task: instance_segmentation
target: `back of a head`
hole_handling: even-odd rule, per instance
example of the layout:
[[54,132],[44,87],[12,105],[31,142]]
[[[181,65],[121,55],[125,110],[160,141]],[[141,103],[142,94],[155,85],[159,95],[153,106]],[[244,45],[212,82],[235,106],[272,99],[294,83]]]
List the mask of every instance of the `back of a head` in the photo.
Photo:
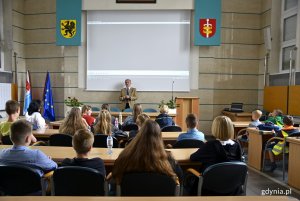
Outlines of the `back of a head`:
[[27,108],[28,114],[29,115],[31,115],[35,112],[39,112],[40,110],[41,105],[41,101],[39,100],[32,100],[30,104],[29,105],[28,110]]
[[135,104],[134,103],[133,110],[134,122],[136,122],[137,116],[142,113],[142,108],[141,104],[137,104],[139,103]]
[[284,125],[289,126],[293,126],[294,124],[293,117],[288,115],[284,117],[283,120]]
[[102,104],[101,109],[101,110],[105,110],[110,111],[110,107],[109,104]]
[[26,137],[29,135],[31,135],[32,129],[32,125],[28,122],[25,120],[18,120],[13,123],[10,128],[11,132],[10,135],[11,141],[15,144],[21,145],[25,143]]
[[186,123],[187,127],[191,129],[196,127],[197,125],[197,117],[193,114],[188,114],[186,118]]
[[166,113],[166,115],[169,111],[169,107],[166,105],[162,105],[160,108],[160,113],[163,113],[161,114]]
[[20,105],[17,101],[13,100],[8,100],[10,101],[7,101],[5,106],[5,110],[8,115],[11,115],[19,112],[20,106]]
[[88,131],[89,130],[83,129],[79,129],[81,130],[76,131],[73,137],[72,143],[73,145],[73,147],[77,154],[85,154],[89,152],[92,147],[94,142],[94,138],[93,134]]
[[138,115],[137,118],[136,124],[141,127],[145,122],[147,120],[151,118],[147,115],[148,114],[142,113]]
[[73,107],[68,115],[65,119],[62,125],[60,126],[59,131],[66,134],[73,135],[77,131],[75,130],[81,129],[85,129],[85,126],[82,120],[81,111],[79,108]]
[[175,176],[175,175],[168,160],[168,156],[165,150],[161,135],[160,127],[155,121],[151,120],[147,120],[144,124],[139,132],[136,136],[126,148],[121,153],[116,161],[113,172],[113,174],[116,179],[117,183],[119,183],[123,174],[127,172],[133,171],[138,172],[156,172],[165,174],[171,176]]
[[219,116],[215,118],[212,124],[212,135],[216,137],[216,139],[218,139],[222,141],[225,141],[230,139],[233,138],[234,134],[234,128],[232,122],[230,118],[226,116]]
[[258,110],[254,110],[253,112],[252,110],[252,116],[253,114],[255,118],[258,119],[262,116],[262,111]]
[[98,122],[95,126],[95,134],[104,134],[108,135],[111,134],[111,116],[109,112],[110,111],[105,110],[101,110],[98,117],[99,117],[99,121]]
[[91,110],[91,106],[89,105],[84,105],[82,108],[82,114],[84,114],[88,111]]

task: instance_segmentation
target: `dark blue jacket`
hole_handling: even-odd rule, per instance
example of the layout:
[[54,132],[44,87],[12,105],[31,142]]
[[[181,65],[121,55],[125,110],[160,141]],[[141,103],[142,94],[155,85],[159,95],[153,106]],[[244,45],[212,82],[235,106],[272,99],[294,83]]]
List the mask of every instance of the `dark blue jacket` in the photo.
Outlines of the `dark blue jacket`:
[[171,117],[167,114],[163,113],[159,115],[158,115],[155,120],[158,124],[159,124],[160,128],[165,128],[163,127],[175,125],[174,121],[173,121],[172,117]]

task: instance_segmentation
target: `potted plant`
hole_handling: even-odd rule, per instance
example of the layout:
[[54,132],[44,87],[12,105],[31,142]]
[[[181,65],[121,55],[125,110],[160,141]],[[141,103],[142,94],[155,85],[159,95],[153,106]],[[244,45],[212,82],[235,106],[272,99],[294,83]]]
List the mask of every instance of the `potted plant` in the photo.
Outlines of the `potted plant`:
[[69,113],[70,111],[73,107],[79,107],[77,108],[81,109],[81,106],[84,104],[77,99],[78,98],[72,97],[74,98],[69,97],[68,98],[64,100],[65,105],[68,106],[66,113],[66,117]]

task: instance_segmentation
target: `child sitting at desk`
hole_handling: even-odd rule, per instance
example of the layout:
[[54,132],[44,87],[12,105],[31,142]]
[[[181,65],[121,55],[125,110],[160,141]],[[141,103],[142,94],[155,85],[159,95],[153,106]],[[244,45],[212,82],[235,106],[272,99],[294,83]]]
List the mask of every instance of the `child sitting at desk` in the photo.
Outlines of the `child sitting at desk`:
[[14,145],[10,148],[0,150],[0,163],[7,164],[15,164],[22,165],[30,167],[35,170],[41,177],[44,173],[49,172],[57,168],[57,164],[53,161],[41,151],[37,149],[31,149],[28,147],[32,141],[33,137],[32,132],[32,127],[30,123],[24,120],[18,120],[11,125],[11,131],[10,138]]
[[8,120],[1,123],[0,124],[0,143],[3,136],[6,136],[10,134],[10,128],[13,122],[14,122],[19,118],[20,110],[20,104],[16,101],[12,100],[8,100],[10,101],[7,101],[5,106],[5,110],[8,116]]
[[[281,130],[281,131],[276,132],[276,137],[285,138],[293,134],[298,133],[300,132],[298,128],[297,130],[293,125],[294,125],[293,118],[292,116],[285,116],[283,119],[283,127]],[[283,145],[283,141],[275,140],[273,143],[268,146],[268,150],[271,163],[271,167],[270,167],[269,171],[272,172],[277,168],[277,166],[274,159],[274,155],[278,155],[282,153]]]
[[199,140],[205,142],[205,137],[203,133],[197,130],[198,121],[197,120],[196,116],[193,114],[188,114],[185,121],[188,129],[187,133],[183,133],[179,135],[177,141],[179,141],[189,139]]
[[92,112],[92,110],[91,106],[87,105],[84,105],[82,108],[82,116],[86,121],[89,126],[92,127],[92,126],[95,122],[95,118],[91,116]]
[[90,152],[91,152],[94,141],[94,137],[92,133],[85,129],[81,129],[76,132],[73,137],[72,143],[73,147],[76,152],[76,157],[72,159],[67,158],[62,161],[62,166],[78,166],[91,168],[96,170],[100,172],[104,177],[106,176],[106,172],[103,160],[102,159],[98,157],[89,159],[88,157]]
[[47,128],[47,125],[44,118],[42,116],[40,112],[41,106],[41,101],[39,100],[33,100],[29,105],[29,106],[25,115],[26,120],[32,124],[33,128],[33,130],[43,129]]
[[[259,110],[256,110],[252,111],[252,120],[249,124],[248,127],[257,128],[258,128],[258,126],[262,124],[259,119],[261,118],[262,114],[263,113]],[[237,139],[241,141],[246,141],[247,143],[248,139],[248,132],[246,132],[246,133],[237,137]]]
[[278,109],[274,109],[272,113],[269,113],[269,117],[268,118],[265,122],[270,122],[274,123],[274,124],[282,127],[283,125],[283,113],[282,111]]

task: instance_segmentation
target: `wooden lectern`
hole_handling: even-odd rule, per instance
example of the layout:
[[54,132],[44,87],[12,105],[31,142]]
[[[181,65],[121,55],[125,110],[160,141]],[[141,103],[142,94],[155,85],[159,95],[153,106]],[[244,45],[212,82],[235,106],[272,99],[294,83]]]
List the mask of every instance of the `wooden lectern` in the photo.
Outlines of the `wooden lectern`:
[[176,109],[176,124],[181,127],[183,131],[187,131],[187,129],[185,121],[187,114],[192,113],[196,115],[199,120],[199,98],[197,97],[176,97],[176,105],[178,106]]

